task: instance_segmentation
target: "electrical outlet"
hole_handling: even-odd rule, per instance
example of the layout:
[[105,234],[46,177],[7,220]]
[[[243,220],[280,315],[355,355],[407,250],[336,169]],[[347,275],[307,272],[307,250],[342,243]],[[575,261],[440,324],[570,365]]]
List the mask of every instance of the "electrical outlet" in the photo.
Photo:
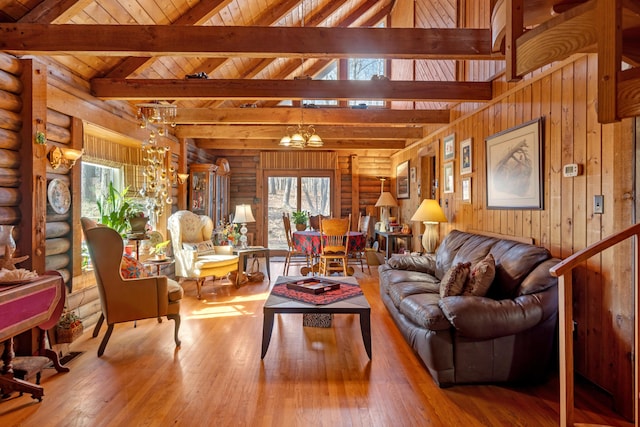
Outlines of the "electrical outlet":
[[594,195],[593,206],[593,213],[596,214],[603,214],[604,207],[603,202],[603,195]]

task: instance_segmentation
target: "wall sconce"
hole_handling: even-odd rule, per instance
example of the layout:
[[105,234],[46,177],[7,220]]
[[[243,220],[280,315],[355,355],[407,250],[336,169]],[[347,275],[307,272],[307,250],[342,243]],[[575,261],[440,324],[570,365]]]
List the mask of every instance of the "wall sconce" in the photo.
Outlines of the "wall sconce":
[[187,173],[177,173],[177,181],[179,184],[183,184],[186,183],[189,177],[189,174]]
[[69,148],[62,148],[55,146],[49,151],[48,158],[51,165],[53,169],[58,169],[61,165],[68,169],[70,169],[74,166],[76,162],[83,154],[83,150],[77,150]]

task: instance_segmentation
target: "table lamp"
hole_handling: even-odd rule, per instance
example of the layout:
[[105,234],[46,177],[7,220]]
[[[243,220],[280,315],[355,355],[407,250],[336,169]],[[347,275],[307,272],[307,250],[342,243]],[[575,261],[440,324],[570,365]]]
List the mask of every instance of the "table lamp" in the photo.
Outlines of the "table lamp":
[[240,240],[240,249],[247,249],[247,238],[246,234],[248,230],[245,224],[255,222],[255,219],[252,213],[251,206],[247,204],[236,205],[235,216],[234,214],[233,223],[241,224],[240,233],[241,233]]
[[437,200],[431,199],[424,199],[419,207],[412,217],[411,221],[420,221],[424,223],[426,228],[422,238],[422,245],[427,253],[434,253],[438,242],[438,232],[436,228],[439,223],[448,221],[442,209]]
[[381,229],[378,231],[386,232],[389,220],[389,208],[398,206],[397,202],[393,195],[389,192],[382,192],[380,196],[375,205],[375,207],[382,207],[381,218]]

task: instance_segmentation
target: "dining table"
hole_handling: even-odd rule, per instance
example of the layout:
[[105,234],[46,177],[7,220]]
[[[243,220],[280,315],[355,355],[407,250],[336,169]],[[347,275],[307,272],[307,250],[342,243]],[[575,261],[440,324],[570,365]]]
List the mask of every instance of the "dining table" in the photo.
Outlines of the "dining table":
[[[315,258],[319,256],[321,252],[321,235],[320,231],[306,230],[304,231],[296,231],[292,233],[293,243],[297,251],[311,255]],[[349,237],[349,252],[354,251],[363,250],[366,243],[366,236],[363,232],[350,231],[348,235]],[[310,270],[304,266],[301,270],[301,275],[306,275],[310,272],[317,273],[319,272],[319,263],[314,263]],[[354,271],[352,267],[348,267],[347,271],[349,275],[352,275]]]
[[[306,253],[312,255],[319,255],[321,251],[321,233],[318,231],[307,230],[303,231],[296,231],[292,233],[293,237],[293,243],[297,251]],[[364,249],[366,242],[366,237],[363,232],[350,231],[348,235],[349,237],[349,250],[350,252]]]

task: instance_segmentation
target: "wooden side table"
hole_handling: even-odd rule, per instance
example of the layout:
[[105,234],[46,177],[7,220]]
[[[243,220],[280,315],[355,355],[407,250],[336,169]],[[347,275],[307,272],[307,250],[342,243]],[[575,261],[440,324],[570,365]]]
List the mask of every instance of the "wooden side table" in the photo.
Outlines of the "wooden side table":
[[385,239],[385,246],[386,260],[388,261],[391,256],[392,252],[392,248],[397,245],[397,239],[405,240],[406,244],[406,248],[411,252],[411,244],[412,234],[406,234],[398,232],[385,232],[375,231],[376,239],[380,236]]
[[238,255],[239,258],[238,263],[238,273],[236,277],[236,288],[239,284],[239,280],[242,276],[247,267],[247,258],[264,257],[266,262],[267,275],[270,280],[270,249],[260,246],[251,246],[245,249],[234,248],[233,253]]
[[150,258],[140,262],[146,267],[151,267],[155,266],[156,268],[156,276],[159,276],[160,274],[161,267],[172,264],[175,262],[173,258],[167,258],[163,260],[157,260]]

